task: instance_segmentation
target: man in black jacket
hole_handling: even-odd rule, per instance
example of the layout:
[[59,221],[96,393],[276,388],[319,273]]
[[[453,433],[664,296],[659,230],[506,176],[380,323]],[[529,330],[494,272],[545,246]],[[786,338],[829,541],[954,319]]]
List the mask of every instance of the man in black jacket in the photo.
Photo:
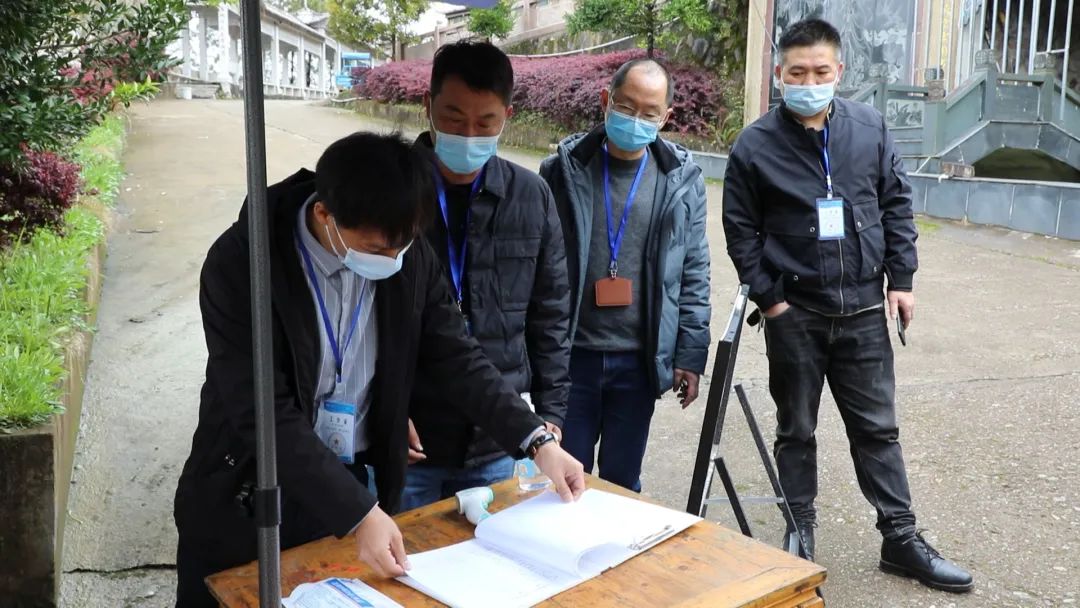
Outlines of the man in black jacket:
[[[842,72],[839,34],[829,23],[812,19],[789,26],[778,43],[782,64],[776,68],[785,101],[742,132],[732,150],[725,178],[723,219],[730,257],[764,317],[771,392],[778,409],[775,454],[780,481],[795,517],[804,557],[813,559],[817,475],[815,430],[821,391],[826,377],[845,423],[860,489],[877,511],[877,526],[883,537],[880,566],[887,572],[914,577],[929,586],[959,593],[973,588],[972,575],[938,554],[917,532],[896,422],[894,366],[887,316],[906,327],[914,315],[913,277],[917,264],[911,194],[900,156],[881,115],[870,106],[832,97]],[[887,299],[882,293],[888,277]]]
[[[441,47],[434,57],[429,91],[424,100],[432,130],[421,135],[415,145],[428,159],[435,181],[439,215],[428,230],[428,238],[446,269],[446,279],[469,329],[510,387],[528,397],[551,431],[558,435],[564,420],[569,383],[569,291],[562,231],[552,196],[543,180],[531,171],[496,156],[498,138],[512,112],[513,71],[508,56],[490,43],[461,42]],[[411,438],[411,460],[402,501],[404,509],[413,509],[450,496],[460,489],[493,484],[511,477],[515,461],[453,406],[439,384],[425,381],[421,370],[409,411],[416,433]]]
[[[278,475],[282,491],[282,547],[287,548],[327,535],[355,534],[360,557],[383,576],[399,576],[408,566],[400,532],[389,515],[398,510],[406,470],[408,402],[419,371],[507,452],[533,457],[567,500],[584,490],[583,467],[562,450],[544,424],[504,382],[466,330],[448,291],[439,260],[420,235],[430,191],[429,166],[399,137],[357,133],[335,143],[320,157],[315,175],[305,169],[268,189]],[[201,279],[200,302],[209,355],[198,424],[176,494],[174,515],[178,531],[178,607],[216,606],[202,581],[210,574],[256,558],[256,532],[247,497],[254,483],[255,453],[247,219],[246,204],[238,221],[217,240],[206,257]],[[378,498],[368,492],[366,465],[373,467],[378,483]]]

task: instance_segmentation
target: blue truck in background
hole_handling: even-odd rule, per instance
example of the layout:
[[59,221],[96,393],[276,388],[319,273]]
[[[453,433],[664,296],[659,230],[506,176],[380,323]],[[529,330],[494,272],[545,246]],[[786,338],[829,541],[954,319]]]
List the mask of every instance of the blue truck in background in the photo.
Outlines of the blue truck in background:
[[350,89],[363,82],[363,73],[374,66],[371,53],[367,52],[348,52],[342,54],[342,67],[340,73],[336,75],[336,83],[339,89]]

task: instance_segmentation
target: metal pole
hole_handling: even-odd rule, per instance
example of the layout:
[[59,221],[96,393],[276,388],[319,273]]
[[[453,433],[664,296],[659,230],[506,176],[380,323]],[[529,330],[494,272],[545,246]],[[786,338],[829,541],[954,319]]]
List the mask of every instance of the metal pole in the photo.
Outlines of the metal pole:
[[[985,21],[987,5],[988,0],[980,0],[981,6],[978,28],[977,27],[978,37],[978,47],[973,49],[973,57],[974,55],[974,51],[983,49],[985,29]],[[992,48],[993,42],[992,37],[990,43],[990,48]]]
[[968,51],[966,55],[967,62],[967,73],[970,74],[974,72],[974,56],[977,37],[981,42],[982,32],[982,23],[976,24],[977,8],[975,3],[978,2],[985,4],[985,0],[972,0],[970,7],[969,17],[968,40]]
[[[939,29],[939,38],[937,46],[937,55],[938,57],[937,64],[944,71],[944,66],[943,47],[945,43],[945,25],[946,21],[945,16],[945,4],[946,0],[941,0],[941,11]],[[942,79],[947,81],[943,71],[942,72]]]
[[1065,44],[1063,51],[1061,90],[1059,101],[1059,120],[1064,121],[1066,97],[1068,87],[1069,63],[1070,59],[1070,45],[1073,20],[1075,13],[1074,0],[1069,0],[1068,4],[1065,37]]
[[260,607],[265,608],[279,608],[281,604],[280,569],[280,496],[277,479],[272,355],[273,345],[271,326],[271,292],[266,164],[265,126],[261,37],[261,8],[259,0],[241,0],[240,7],[245,80],[244,84],[245,128],[249,233],[249,262],[252,318],[252,347],[255,407],[257,488],[254,499],[257,534]]
[[964,38],[963,33],[963,16],[964,8],[968,0],[961,0],[959,8],[956,15],[956,26],[957,39],[955,45],[954,60],[955,58],[954,79],[954,88],[958,88],[963,79],[963,42]]
[[1007,71],[1008,59],[1008,44],[1011,14],[1011,0],[1006,0],[1006,5],[1005,20],[1003,28],[1002,54],[1001,67],[1001,71]]
[[1051,0],[1050,6],[1048,30],[1045,50],[1048,54],[1052,50],[1053,36],[1056,14],[1056,0]]
[[989,48],[992,49],[996,48],[997,41],[996,39],[998,10],[999,6],[999,0],[994,0],[992,12],[992,21],[990,43]]
[[1020,0],[1018,10],[1018,14],[1016,52],[1014,60],[1014,66],[1013,73],[1019,73],[1021,61],[1021,51],[1023,47],[1023,19],[1025,7],[1025,0]]
[[1031,28],[1029,44],[1028,71],[1029,74],[1034,73],[1034,57],[1037,49],[1041,12],[1041,4],[1042,0],[1032,0],[1032,11]]
[[924,68],[929,67],[931,42],[931,32],[933,12],[933,0],[928,0],[928,7],[925,27],[923,28],[926,38],[924,46]]

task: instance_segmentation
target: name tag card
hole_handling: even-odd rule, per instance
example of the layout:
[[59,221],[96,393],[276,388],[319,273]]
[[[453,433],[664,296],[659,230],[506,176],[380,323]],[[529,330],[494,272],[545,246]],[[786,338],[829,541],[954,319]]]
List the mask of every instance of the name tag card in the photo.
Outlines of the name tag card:
[[595,289],[596,305],[599,307],[617,307],[630,306],[632,303],[632,282],[628,279],[619,277],[599,279],[595,284]]
[[356,406],[348,403],[333,401],[325,401],[321,404],[317,417],[315,427],[316,434],[331,451],[345,464],[353,464],[355,451],[354,439],[355,435]]
[[844,201],[840,198],[817,198],[818,228],[819,240],[840,240],[845,238]]

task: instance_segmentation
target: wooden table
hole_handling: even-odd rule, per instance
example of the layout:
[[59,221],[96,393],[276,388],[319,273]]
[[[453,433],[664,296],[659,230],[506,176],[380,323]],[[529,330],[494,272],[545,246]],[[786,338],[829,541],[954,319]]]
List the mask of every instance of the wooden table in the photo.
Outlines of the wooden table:
[[[589,607],[652,608],[662,607],[701,608],[751,607],[758,608],[806,608],[824,606],[815,590],[826,580],[824,568],[705,520],[627,562],[540,604],[547,608]],[[378,578],[357,556],[355,540],[351,536],[340,540],[330,537],[282,552],[281,565],[283,594],[287,597],[298,584],[336,577],[360,579],[407,608],[444,606],[436,601],[396,581]],[[404,535],[406,550],[412,554],[472,539],[474,527],[457,513],[454,498],[401,514],[395,518]],[[258,568],[255,562],[210,576],[207,581],[212,593],[225,608],[258,608]],[[495,512],[534,495],[518,491],[515,479],[494,486],[495,500],[488,510]],[[637,498],[641,497],[594,477],[588,477],[588,487]]]

